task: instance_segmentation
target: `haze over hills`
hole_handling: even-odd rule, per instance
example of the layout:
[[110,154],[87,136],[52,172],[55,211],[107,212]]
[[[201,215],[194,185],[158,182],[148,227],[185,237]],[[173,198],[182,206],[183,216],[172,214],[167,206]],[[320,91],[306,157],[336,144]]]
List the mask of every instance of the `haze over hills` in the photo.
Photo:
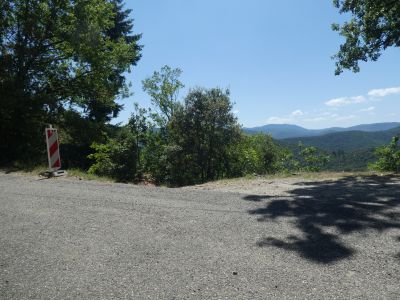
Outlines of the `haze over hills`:
[[344,128],[335,129],[340,131],[327,133],[322,135],[297,137],[282,139],[278,141],[281,145],[292,150],[295,155],[299,157],[299,145],[300,141],[304,146],[314,146],[328,154],[330,158],[326,169],[334,171],[363,171],[367,169],[369,163],[375,162],[377,158],[373,151],[378,147],[388,144],[395,135],[400,135],[400,126],[388,130],[376,131],[379,128],[386,128],[394,123],[386,123],[384,124],[374,124],[353,126],[351,131],[342,131],[348,129]]
[[345,128],[339,127],[334,127],[323,129],[307,129],[300,126],[288,124],[270,124],[258,127],[248,128],[242,129],[247,133],[251,134],[258,133],[266,133],[271,134],[272,137],[276,139],[282,139],[302,137],[309,137],[320,136],[331,133],[340,132],[348,132],[352,131],[367,132],[376,132],[389,130],[400,126],[400,122],[388,122],[384,123],[362,124],[350,127]]
[[279,142],[283,144],[289,144],[296,145],[300,142],[307,146],[313,146],[328,151],[335,151],[339,150],[346,151],[352,151],[375,148],[389,143],[394,135],[400,135],[400,127],[396,127],[388,130],[380,131],[365,131],[357,130],[337,132],[332,132],[324,135],[318,136],[299,137],[283,139]]

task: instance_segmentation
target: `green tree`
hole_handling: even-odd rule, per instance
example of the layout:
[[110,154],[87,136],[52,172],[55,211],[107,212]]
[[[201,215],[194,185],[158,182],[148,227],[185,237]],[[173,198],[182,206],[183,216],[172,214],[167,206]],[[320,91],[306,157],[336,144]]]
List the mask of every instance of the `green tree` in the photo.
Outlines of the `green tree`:
[[400,143],[399,145],[400,137],[398,136],[394,137],[389,145],[377,148],[375,153],[378,157],[378,161],[374,164],[371,165],[372,168],[381,171],[386,171],[400,173]]
[[[135,45],[138,54],[142,48],[138,43],[139,39],[141,38],[141,34],[132,34],[133,26],[133,20],[130,16],[132,12],[132,9],[124,9],[124,0],[110,0],[110,2],[113,6],[113,25],[108,29],[107,34],[113,41],[117,41],[122,38],[126,41],[126,43]],[[133,63],[136,64],[136,61]]]
[[400,46],[400,1],[396,0],[334,0],[334,5],[338,8],[340,13],[351,13],[352,17],[350,21],[346,22],[342,25],[336,24],[332,25],[333,30],[337,31],[345,38],[345,42],[340,46],[340,50],[334,57],[336,60],[336,75],[340,74],[344,69],[349,69],[355,72],[359,72],[359,61],[377,60],[381,54],[382,51],[392,46],[396,47]]
[[150,95],[152,103],[158,112],[154,117],[161,128],[165,128],[167,124],[171,119],[178,105],[177,99],[180,89],[185,86],[178,80],[182,72],[179,68],[173,69],[167,65],[161,68],[160,72],[155,71],[152,76],[142,81],[143,90]]
[[164,183],[169,181],[167,179],[168,175],[168,171],[167,169],[169,164],[168,157],[168,145],[169,141],[164,138],[161,134],[159,129],[154,127],[154,124],[148,131],[146,137],[146,142],[145,147],[141,150],[142,156],[142,163],[144,172],[151,176],[152,179],[157,183]]
[[236,176],[242,176],[248,174],[269,174],[285,170],[290,167],[290,151],[282,148],[275,143],[270,135],[259,133],[260,134],[248,135],[242,134],[239,144],[233,145],[231,161],[231,165],[233,165],[235,171],[232,173]]
[[99,124],[98,128],[117,115],[122,106],[116,102],[117,97],[125,94],[127,88],[123,74],[140,59],[139,36],[130,34],[132,23],[118,1],[96,0],[12,0],[0,2],[0,93],[1,97],[0,114],[0,132],[2,160],[10,160],[21,158],[25,152],[27,157],[32,157],[43,149],[43,130],[46,123],[59,124],[65,111],[72,110],[77,112],[86,120]]
[[[138,181],[143,179],[144,172],[148,170],[146,163],[149,163],[146,159],[149,152],[148,147],[152,148],[152,140],[158,133],[154,130],[154,126],[149,117],[151,111],[147,109],[139,107],[138,103],[134,103],[134,111],[131,116],[127,125],[116,128],[116,131],[108,134],[109,138],[104,143],[93,143],[92,148],[95,152],[88,156],[93,162],[89,170],[90,173],[114,178],[120,181]],[[152,160],[156,157],[152,157],[148,159]],[[149,168],[152,172],[156,170]]]
[[144,167],[142,163],[142,151],[146,146],[148,142],[148,138],[150,134],[154,131],[154,126],[149,120],[149,110],[144,108],[140,108],[136,102],[134,105],[134,111],[131,116],[128,123],[128,127],[131,133],[134,138],[136,146],[136,165],[135,169],[137,170],[137,175],[138,179],[143,176]]
[[153,121],[152,128],[147,132],[146,139],[146,147],[144,147],[142,153],[144,170],[151,175],[154,180],[159,183],[165,182],[169,182],[168,178],[172,171],[170,170],[172,165],[170,159],[173,155],[171,151],[175,148],[170,145],[171,142],[168,131],[169,124],[180,105],[178,99],[179,90],[184,86],[179,79],[182,72],[178,67],[174,69],[168,66],[163,66],[160,71],[155,71],[152,76],[142,81],[142,89],[149,94],[154,109],[149,114]]
[[329,156],[325,154],[318,150],[318,148],[312,146],[304,147],[301,143],[299,144],[301,161],[300,160],[301,169],[308,172],[317,172],[321,170],[328,162],[329,160]]
[[119,181],[126,182],[135,180],[138,176],[137,171],[137,155],[138,150],[135,137],[131,134],[127,128],[123,128],[116,139],[108,139],[106,143],[98,144],[100,143],[93,143],[91,147],[93,148],[94,152],[87,157],[93,161],[93,162],[88,171],[89,173],[114,178]]
[[206,90],[208,89],[198,88],[189,92],[185,99],[184,105],[176,111],[170,123],[168,128],[171,138],[171,142],[168,146],[168,161],[170,164],[170,181],[175,184],[189,184],[199,182],[203,182],[229,176],[229,166],[231,162],[229,158],[229,150],[232,145],[237,144],[240,138],[240,128],[237,122],[237,119],[232,112],[232,103],[230,102],[229,91],[223,91],[217,88]]

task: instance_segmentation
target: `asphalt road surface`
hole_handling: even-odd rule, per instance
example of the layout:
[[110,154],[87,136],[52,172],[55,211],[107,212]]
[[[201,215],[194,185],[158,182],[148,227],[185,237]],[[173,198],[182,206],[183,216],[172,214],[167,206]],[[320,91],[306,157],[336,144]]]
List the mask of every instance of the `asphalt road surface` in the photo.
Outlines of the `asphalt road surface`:
[[281,195],[235,193],[191,189],[172,189],[61,179],[40,179],[2,173],[0,177],[0,299],[283,299],[400,299],[400,182],[390,177],[369,177],[361,180],[351,176],[335,181],[305,182],[291,182],[293,187]]

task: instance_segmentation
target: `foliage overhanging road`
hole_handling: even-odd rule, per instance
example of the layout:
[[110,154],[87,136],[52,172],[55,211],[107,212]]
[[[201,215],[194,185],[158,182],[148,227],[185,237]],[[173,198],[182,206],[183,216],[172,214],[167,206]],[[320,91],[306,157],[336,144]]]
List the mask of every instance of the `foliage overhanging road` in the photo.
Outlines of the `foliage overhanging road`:
[[194,298],[244,299],[291,298],[378,298],[399,299],[400,293],[400,184],[397,179],[372,177],[361,180],[349,177],[333,182],[292,182],[292,189],[281,195],[247,194],[187,189],[171,189],[60,179],[40,180],[30,177],[0,174],[0,299],[64,299],[68,298],[103,299],[119,298],[132,299],[188,299]]

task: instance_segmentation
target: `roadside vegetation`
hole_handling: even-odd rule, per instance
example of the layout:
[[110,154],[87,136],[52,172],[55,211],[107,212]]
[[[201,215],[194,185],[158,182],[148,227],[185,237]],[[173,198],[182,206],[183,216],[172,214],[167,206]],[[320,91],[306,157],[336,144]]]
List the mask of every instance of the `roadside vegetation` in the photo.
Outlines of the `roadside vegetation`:
[[399,144],[400,136],[394,137],[389,145],[380,147],[375,150],[375,153],[379,158],[376,163],[370,165],[370,168],[380,171],[388,171],[396,173],[400,173],[400,142]]
[[104,143],[95,143],[91,145],[92,153],[88,157],[92,162],[88,172],[102,176],[108,176],[121,181],[134,181],[151,180],[158,184],[165,184],[175,186],[188,185],[225,178],[239,177],[252,174],[267,174],[286,171],[301,167],[294,160],[290,151],[276,144],[268,134],[248,135],[243,133],[234,112],[229,90],[196,88],[190,90],[182,102],[178,101],[177,94],[183,85],[179,80],[180,70],[166,66],[143,81],[143,89],[148,92],[152,100],[153,107],[149,109],[140,108],[137,104],[135,111],[131,116],[127,125],[116,128]]
[[[185,85],[180,81],[181,69],[165,66],[141,83],[152,102],[152,107],[144,108],[137,104],[127,124],[112,125],[110,121],[124,108],[117,100],[129,96],[129,85],[124,76],[141,58],[142,47],[140,43],[141,35],[133,33],[133,20],[130,16],[131,10],[124,9],[123,0],[31,1],[13,0],[0,3],[0,141],[0,164],[7,167],[33,170],[46,164],[44,133],[45,124],[51,124],[60,130],[62,166],[74,173],[103,177],[122,182],[148,181],[173,186],[190,185],[224,178],[297,172],[316,172],[329,169],[337,170],[356,161],[340,152],[328,153],[316,147],[302,144],[290,147],[276,142],[267,134],[248,135],[244,133],[234,112],[229,89],[195,87],[180,99],[179,93]],[[380,52],[390,46],[398,46],[399,4],[388,6],[385,1],[337,1],[333,1],[342,13],[351,12],[354,18],[348,23],[332,27],[347,39],[335,57],[337,61],[337,75],[345,69],[359,71],[358,60],[378,59]],[[390,145],[366,153],[365,169],[373,154],[377,161],[369,166],[380,171],[399,172],[400,164],[399,138],[395,137]]]

